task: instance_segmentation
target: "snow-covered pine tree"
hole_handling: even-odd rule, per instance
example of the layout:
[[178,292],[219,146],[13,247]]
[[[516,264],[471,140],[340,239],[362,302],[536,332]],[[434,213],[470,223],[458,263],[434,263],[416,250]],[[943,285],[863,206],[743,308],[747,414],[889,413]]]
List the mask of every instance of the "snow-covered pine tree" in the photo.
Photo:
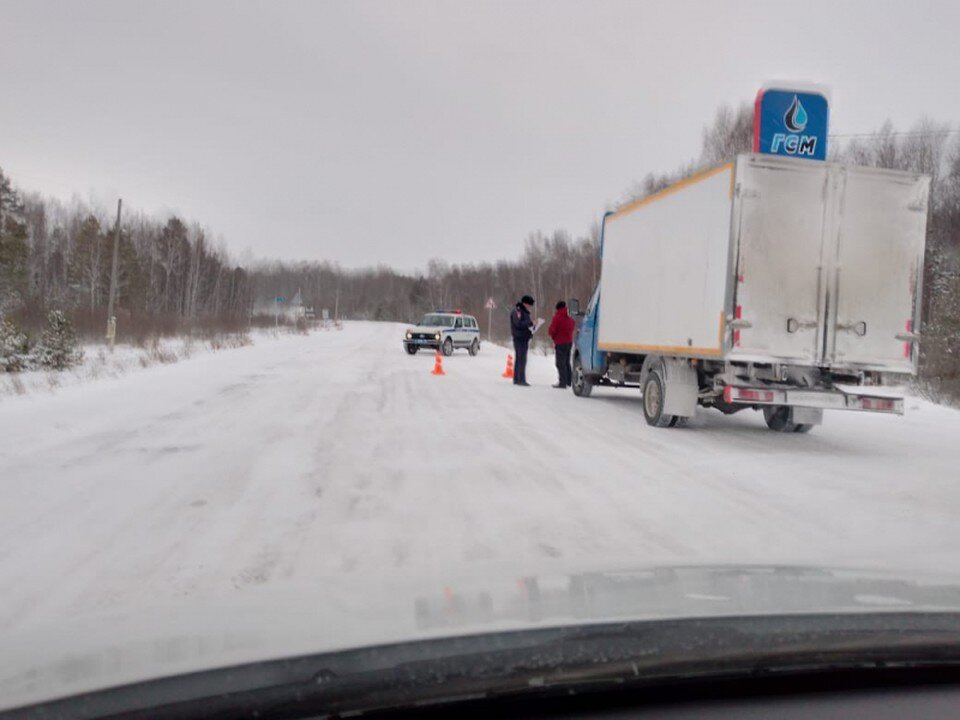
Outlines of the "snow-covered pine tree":
[[0,372],[18,372],[24,369],[27,364],[28,345],[27,338],[12,322],[0,317]]
[[0,170],[0,313],[16,308],[22,303],[26,289],[28,248],[27,239],[27,229],[24,217],[24,206],[19,194],[15,191],[8,177]]
[[75,331],[71,322],[61,310],[53,310],[48,315],[48,324],[41,337],[40,342],[36,349],[36,356],[41,366],[59,370],[65,369],[79,363],[83,357],[83,353],[78,343]]

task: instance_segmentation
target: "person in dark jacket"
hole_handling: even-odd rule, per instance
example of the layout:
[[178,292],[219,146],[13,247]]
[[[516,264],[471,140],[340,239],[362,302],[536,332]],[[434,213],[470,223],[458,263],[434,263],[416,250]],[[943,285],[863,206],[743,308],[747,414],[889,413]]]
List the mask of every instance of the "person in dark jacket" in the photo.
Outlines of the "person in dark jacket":
[[551,387],[562,389],[569,387],[572,383],[572,374],[570,360],[575,324],[575,320],[569,316],[565,301],[560,301],[555,305],[556,310],[549,327],[548,332],[555,344],[556,365],[559,377],[559,382]]
[[528,386],[525,373],[529,343],[533,335],[534,323],[531,317],[530,309],[534,304],[534,298],[528,295],[524,295],[511,312],[511,329],[516,357],[515,362],[513,384],[523,386]]

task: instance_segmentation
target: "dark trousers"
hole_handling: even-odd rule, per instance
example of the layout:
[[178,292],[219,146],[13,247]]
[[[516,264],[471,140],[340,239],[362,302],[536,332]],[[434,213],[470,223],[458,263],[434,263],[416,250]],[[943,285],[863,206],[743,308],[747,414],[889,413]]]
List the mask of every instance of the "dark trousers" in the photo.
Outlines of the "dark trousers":
[[559,378],[559,385],[567,387],[572,384],[572,373],[570,363],[572,344],[567,344],[557,345],[555,349],[556,362]]
[[529,339],[514,338],[515,360],[513,384],[526,383],[526,377],[525,373],[526,369]]

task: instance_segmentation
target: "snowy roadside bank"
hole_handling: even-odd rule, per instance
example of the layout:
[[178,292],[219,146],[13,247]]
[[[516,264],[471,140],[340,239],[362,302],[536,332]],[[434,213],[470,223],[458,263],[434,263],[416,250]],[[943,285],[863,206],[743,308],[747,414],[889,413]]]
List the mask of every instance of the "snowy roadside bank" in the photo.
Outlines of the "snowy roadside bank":
[[154,338],[142,344],[118,344],[112,353],[105,343],[83,343],[83,362],[72,368],[61,371],[35,369],[12,373],[0,373],[0,403],[12,397],[54,392],[61,388],[116,378],[157,366],[168,365],[212,353],[236,349],[259,343],[267,342],[297,333],[294,328],[255,329],[247,333],[222,334],[208,337],[182,336]]

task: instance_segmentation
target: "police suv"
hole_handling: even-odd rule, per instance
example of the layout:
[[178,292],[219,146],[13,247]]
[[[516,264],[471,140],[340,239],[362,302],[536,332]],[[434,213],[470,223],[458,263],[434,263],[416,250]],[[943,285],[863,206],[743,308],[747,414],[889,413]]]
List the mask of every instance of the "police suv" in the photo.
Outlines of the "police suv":
[[460,310],[438,310],[434,312],[425,314],[416,325],[407,329],[405,333],[403,343],[407,353],[414,356],[420,348],[440,349],[445,356],[451,356],[455,348],[465,348],[473,357],[480,351],[480,332],[478,323],[475,317],[463,314]]

